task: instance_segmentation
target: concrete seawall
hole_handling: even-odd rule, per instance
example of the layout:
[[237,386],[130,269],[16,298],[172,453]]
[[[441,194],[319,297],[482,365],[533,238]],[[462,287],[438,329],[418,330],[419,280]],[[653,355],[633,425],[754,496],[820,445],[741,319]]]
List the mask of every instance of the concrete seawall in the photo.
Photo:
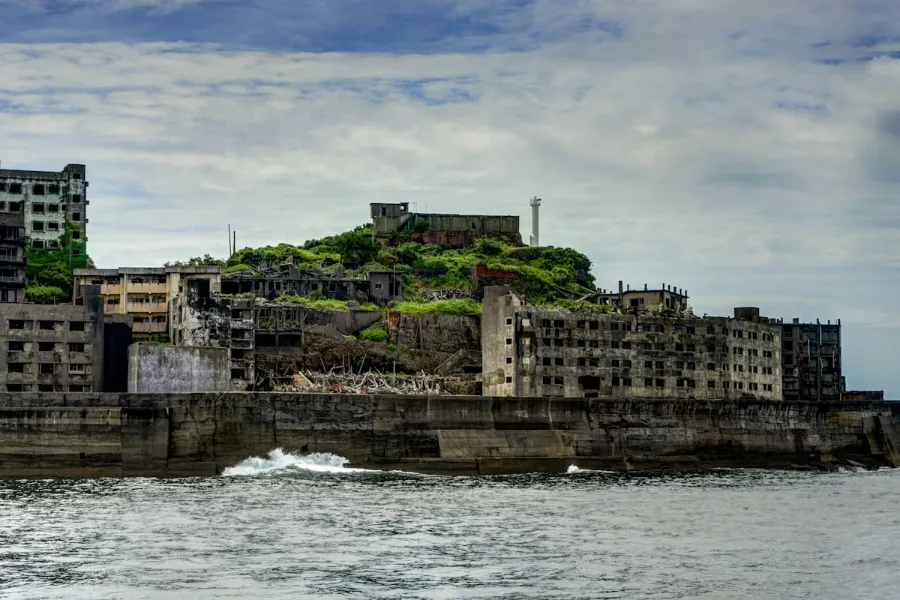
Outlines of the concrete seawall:
[[261,456],[276,448],[299,452],[329,452],[349,458],[354,466],[474,474],[564,470],[571,463],[584,468],[699,469],[717,466],[787,467],[799,464],[827,466],[846,458],[870,465],[897,464],[900,404],[871,402],[819,403],[749,401],[600,400],[592,399],[308,395],[272,393],[204,393],[168,395],[134,394],[0,394],[0,477],[211,476],[251,455]]

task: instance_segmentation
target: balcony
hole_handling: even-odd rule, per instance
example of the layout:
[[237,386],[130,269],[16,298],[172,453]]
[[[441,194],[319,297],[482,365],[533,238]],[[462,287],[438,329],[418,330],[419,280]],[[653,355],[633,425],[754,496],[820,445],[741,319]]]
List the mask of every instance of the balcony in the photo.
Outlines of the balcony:
[[104,296],[120,296],[122,292],[122,285],[119,283],[103,283],[101,285],[100,294]]
[[140,322],[134,324],[132,329],[133,333],[168,333],[168,324],[165,322]]
[[127,292],[130,294],[167,294],[167,283],[134,283],[129,281],[127,284]]
[[142,303],[134,302],[128,302],[126,305],[126,312],[130,314],[134,313],[137,314],[167,314],[168,310],[168,307],[166,303],[162,303],[146,302]]

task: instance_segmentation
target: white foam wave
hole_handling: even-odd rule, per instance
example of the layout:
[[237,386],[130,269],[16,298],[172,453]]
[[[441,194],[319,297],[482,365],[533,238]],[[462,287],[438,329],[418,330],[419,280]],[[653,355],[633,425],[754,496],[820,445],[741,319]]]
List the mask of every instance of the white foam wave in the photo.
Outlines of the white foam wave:
[[615,471],[602,470],[590,469],[583,469],[573,464],[568,467],[566,472],[567,474],[586,473],[615,473]]
[[233,466],[223,470],[222,475],[227,476],[250,476],[267,474],[284,471],[297,470],[324,473],[340,473],[371,472],[367,469],[351,468],[344,466],[351,461],[343,457],[328,453],[315,453],[304,455],[283,452],[280,447],[268,453],[268,458],[256,457],[250,457]]

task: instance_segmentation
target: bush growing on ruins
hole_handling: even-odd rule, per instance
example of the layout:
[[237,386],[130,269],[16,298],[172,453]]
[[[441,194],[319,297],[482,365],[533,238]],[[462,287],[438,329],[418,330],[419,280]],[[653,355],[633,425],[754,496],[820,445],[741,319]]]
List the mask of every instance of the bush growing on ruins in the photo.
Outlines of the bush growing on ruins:
[[361,331],[359,334],[359,339],[364,341],[375,342],[387,342],[389,338],[387,333],[384,329],[373,327]]
[[39,285],[29,285],[26,289],[26,296],[29,301],[41,304],[52,304],[69,301],[69,296],[60,288],[55,286]]
[[463,299],[441,300],[430,302],[400,302],[390,309],[401,313],[414,314],[444,314],[467,315],[480,315],[482,312],[482,305],[478,302],[470,298]]

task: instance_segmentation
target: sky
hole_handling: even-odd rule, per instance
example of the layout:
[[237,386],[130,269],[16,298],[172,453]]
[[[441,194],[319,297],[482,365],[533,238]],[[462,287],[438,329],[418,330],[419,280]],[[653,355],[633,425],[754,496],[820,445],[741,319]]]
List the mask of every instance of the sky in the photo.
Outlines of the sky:
[[367,222],[369,202],[411,202],[421,212],[521,215],[525,240],[530,226],[529,197],[541,196],[541,244],[574,247],[591,258],[599,286],[671,284],[688,290],[696,314],[729,315],[735,306],[759,306],[765,316],[842,321],[846,383],[850,389],[884,389],[888,398],[900,399],[900,317],[893,303],[900,293],[900,3],[895,0],[262,0],[0,0],[0,159],[4,168],[56,170],[71,162],[88,165],[88,251],[99,267],[152,266],[201,254],[225,255],[228,224],[236,229],[239,247],[304,242]]

